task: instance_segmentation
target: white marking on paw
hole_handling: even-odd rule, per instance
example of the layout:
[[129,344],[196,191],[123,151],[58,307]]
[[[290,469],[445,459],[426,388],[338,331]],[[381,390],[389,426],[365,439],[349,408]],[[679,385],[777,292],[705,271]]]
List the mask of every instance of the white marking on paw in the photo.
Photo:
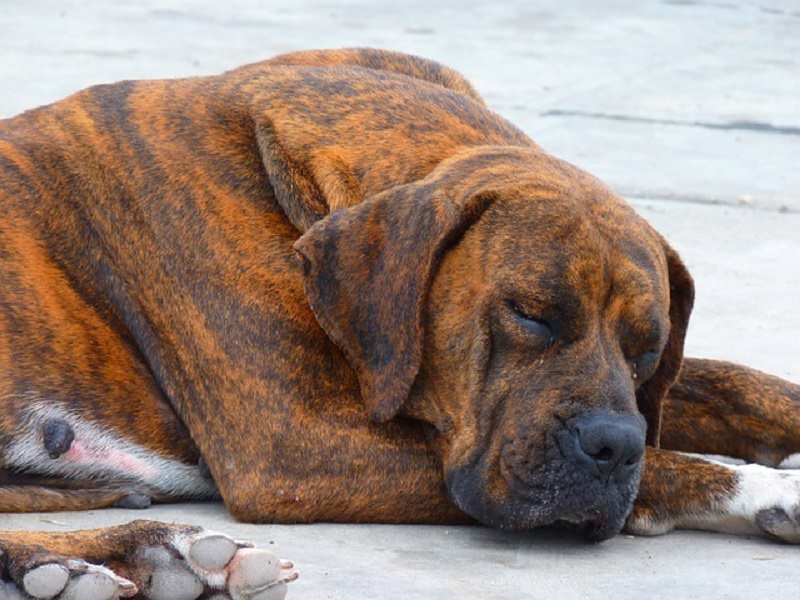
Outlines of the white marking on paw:
[[[210,498],[218,495],[213,483],[202,475],[198,467],[170,458],[165,458],[125,439],[108,428],[90,422],[61,404],[45,403],[40,400],[32,400],[27,408],[23,424],[20,431],[5,450],[4,459],[6,466],[22,471],[44,475],[79,479],[103,477],[112,479],[135,477],[148,486],[166,495],[187,498]],[[75,433],[75,438],[69,451],[54,460],[50,458],[45,447],[42,435],[42,423],[52,418],[65,420]]]
[[[679,520],[675,525],[682,527],[707,529],[729,533],[764,534],[756,522],[756,517],[762,511],[776,509],[783,510],[791,519],[797,519],[800,514],[800,473],[793,473],[753,464],[737,466],[726,466],[737,474],[737,483],[735,491],[731,498],[721,504],[717,510],[699,515],[688,516]],[[786,540],[796,542],[793,537]]]
[[778,466],[779,469],[800,469],[800,453],[795,453],[785,458]]
[[744,460],[724,455],[710,454],[704,454],[685,452],[675,452],[678,454],[701,459],[706,461],[728,465],[741,465],[748,464]]

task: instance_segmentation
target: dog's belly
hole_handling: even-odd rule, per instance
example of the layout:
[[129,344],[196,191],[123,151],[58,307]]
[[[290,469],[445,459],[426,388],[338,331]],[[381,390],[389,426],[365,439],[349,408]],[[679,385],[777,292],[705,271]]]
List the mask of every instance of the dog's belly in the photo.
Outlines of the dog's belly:
[[[81,415],[57,404],[34,403],[26,408],[23,430],[2,451],[3,468],[31,475],[61,479],[95,482],[99,485],[118,486],[149,493],[161,498],[213,498],[217,493],[213,482],[197,464],[188,464],[172,457],[164,456],[153,450],[126,439],[122,433],[92,422]],[[70,439],[54,459],[45,441],[45,429],[48,422],[64,423],[71,431]]]

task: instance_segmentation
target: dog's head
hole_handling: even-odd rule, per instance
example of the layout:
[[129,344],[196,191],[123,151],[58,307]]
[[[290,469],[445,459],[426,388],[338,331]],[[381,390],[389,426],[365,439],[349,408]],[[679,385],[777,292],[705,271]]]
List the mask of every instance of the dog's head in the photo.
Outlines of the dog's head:
[[658,444],[660,402],[678,374],[693,292],[691,279],[679,259],[659,235],[628,206],[594,178],[534,148],[484,147],[465,150],[448,159],[422,180],[382,192],[353,207],[334,212],[311,227],[295,245],[304,260],[307,296],[321,326],[341,349],[357,373],[364,402],[373,418],[382,422],[400,413],[429,423],[434,428],[450,495],[461,509],[485,523],[510,528],[526,528],[561,521],[588,525],[594,538],[608,537],[621,528],[637,493],[645,443]]

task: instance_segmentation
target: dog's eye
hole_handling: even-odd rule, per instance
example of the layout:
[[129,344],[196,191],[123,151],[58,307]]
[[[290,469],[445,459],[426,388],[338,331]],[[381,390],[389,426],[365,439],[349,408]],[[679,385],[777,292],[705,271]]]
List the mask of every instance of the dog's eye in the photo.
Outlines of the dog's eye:
[[509,307],[513,313],[517,322],[527,330],[544,341],[547,348],[552,345],[554,341],[552,330],[548,323],[529,314],[520,304],[513,300],[507,301]]
[[651,377],[654,373],[660,361],[660,352],[656,350],[651,350],[641,354],[632,361],[632,375],[634,379],[641,380],[645,380]]

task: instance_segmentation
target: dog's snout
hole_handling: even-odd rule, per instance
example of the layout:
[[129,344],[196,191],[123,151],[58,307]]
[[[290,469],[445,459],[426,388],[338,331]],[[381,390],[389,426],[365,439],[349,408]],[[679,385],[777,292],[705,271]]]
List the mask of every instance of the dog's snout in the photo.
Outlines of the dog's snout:
[[627,479],[636,471],[643,457],[645,445],[645,437],[640,418],[633,416],[622,416],[600,413],[594,413],[575,420],[571,425],[571,431],[574,438],[573,457],[576,463],[599,477],[605,478],[611,476],[618,480]]

